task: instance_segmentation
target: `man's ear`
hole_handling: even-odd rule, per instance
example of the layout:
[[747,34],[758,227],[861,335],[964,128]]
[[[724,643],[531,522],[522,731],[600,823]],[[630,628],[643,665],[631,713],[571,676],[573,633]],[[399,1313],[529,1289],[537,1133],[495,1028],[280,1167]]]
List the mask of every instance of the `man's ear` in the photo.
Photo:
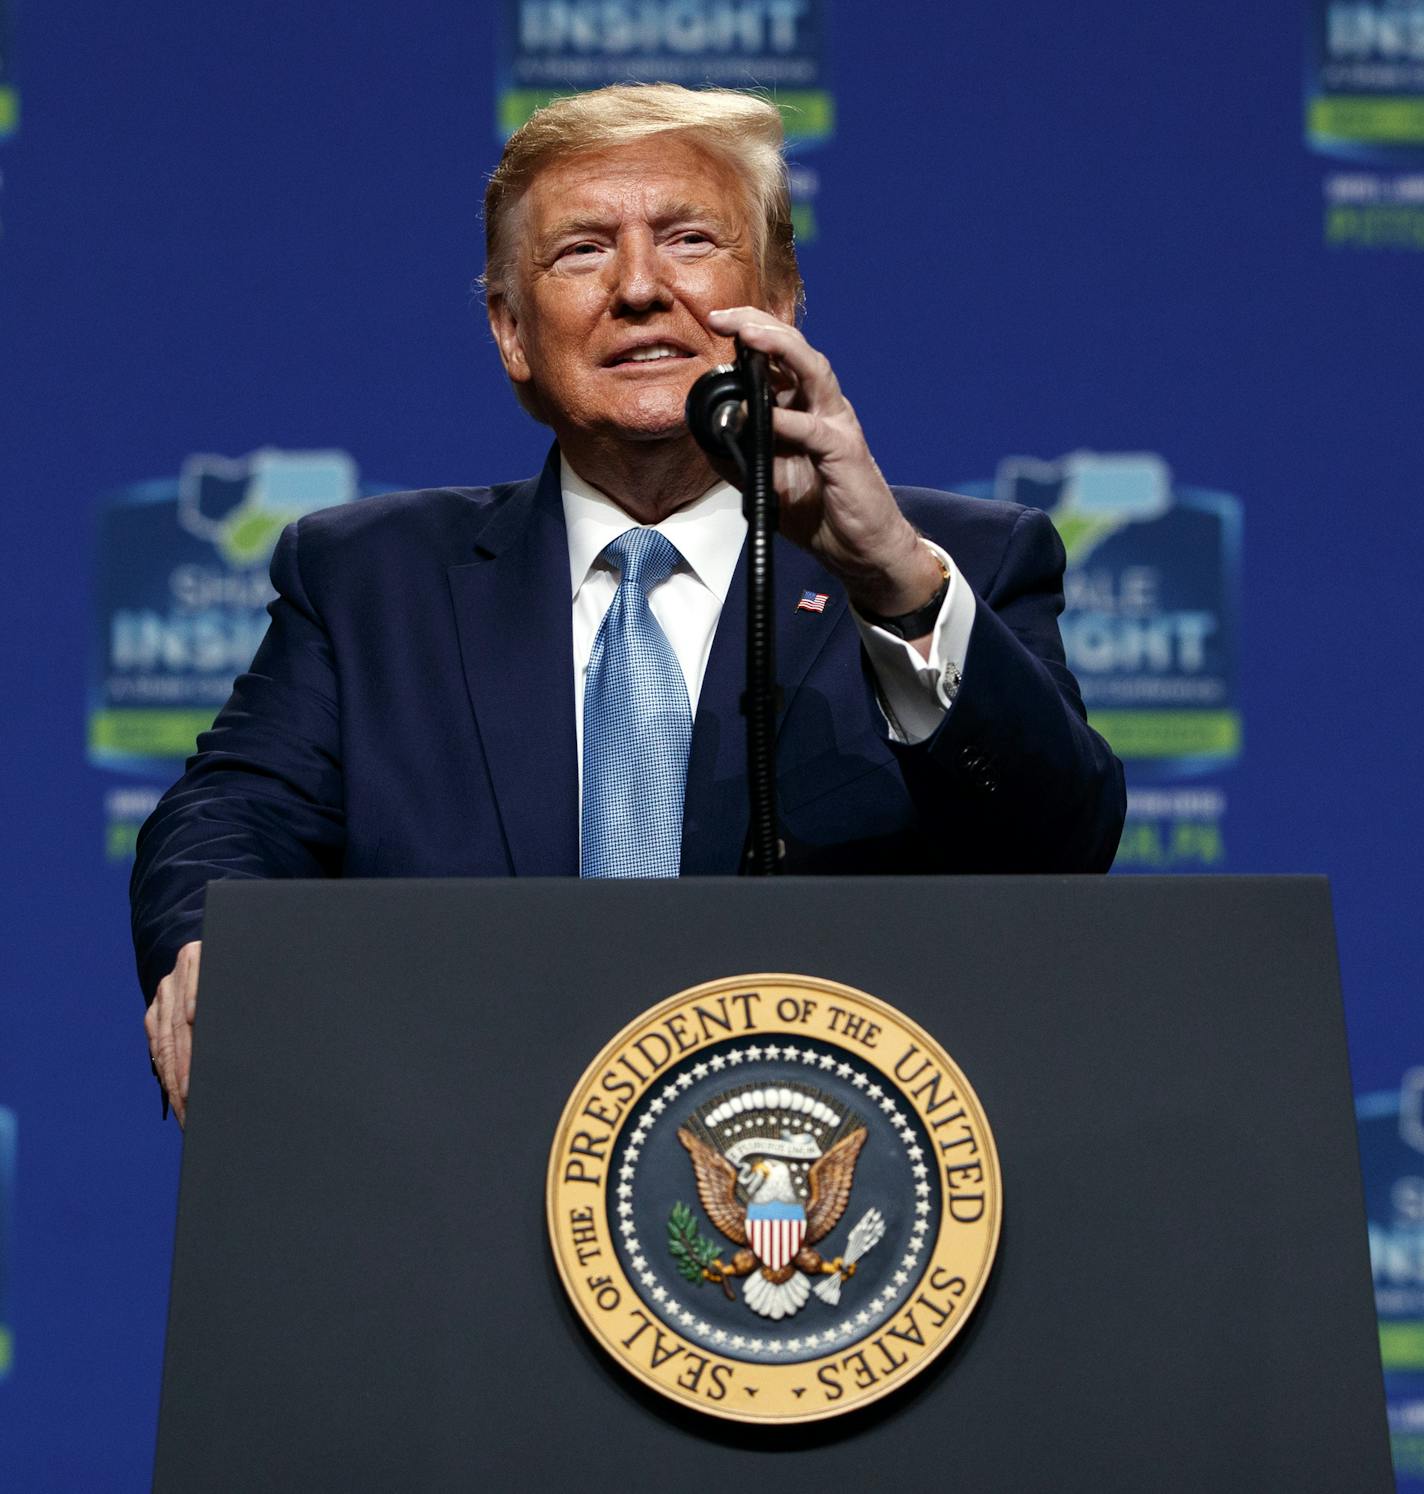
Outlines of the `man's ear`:
[[497,293],[488,296],[487,312],[491,328],[497,344],[505,371],[512,382],[523,384],[530,382],[531,374],[523,346],[518,319],[506,295]]

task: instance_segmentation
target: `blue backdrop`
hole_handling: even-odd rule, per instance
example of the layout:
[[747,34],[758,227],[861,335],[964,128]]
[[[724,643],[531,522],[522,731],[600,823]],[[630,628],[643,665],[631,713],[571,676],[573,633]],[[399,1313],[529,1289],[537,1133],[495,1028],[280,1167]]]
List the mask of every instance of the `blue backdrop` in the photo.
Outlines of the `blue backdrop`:
[[287,514],[385,487],[488,482],[532,473],[547,444],[507,391],[470,282],[482,265],[478,201],[501,135],[544,90],[614,76],[753,77],[793,105],[809,338],[830,355],[891,480],[1010,494],[1051,508],[1074,555],[1073,647],[1094,707],[1128,758],[1134,797],[1124,868],[1329,873],[1333,882],[1400,1468],[1424,1473],[1424,1037],[1417,579],[1424,231],[1424,3],[1202,0],[1186,9],[1101,0],[981,6],[910,0],[869,8],[804,0],[661,0],[615,7],[533,0],[213,5],[0,2],[0,317],[4,336],[3,555],[6,984],[0,1003],[0,1484],[13,1489],[141,1489],[151,1467],[180,1137],[158,1120],[126,930],[127,852],[135,825],[250,640],[274,529]]

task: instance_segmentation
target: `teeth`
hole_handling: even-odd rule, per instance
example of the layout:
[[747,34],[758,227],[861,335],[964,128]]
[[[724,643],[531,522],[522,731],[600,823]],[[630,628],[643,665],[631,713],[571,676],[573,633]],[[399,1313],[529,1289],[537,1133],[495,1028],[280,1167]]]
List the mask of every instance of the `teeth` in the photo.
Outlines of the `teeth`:
[[664,358],[679,357],[678,353],[673,349],[664,345],[656,345],[648,347],[639,348],[626,355],[625,361],[651,361]]

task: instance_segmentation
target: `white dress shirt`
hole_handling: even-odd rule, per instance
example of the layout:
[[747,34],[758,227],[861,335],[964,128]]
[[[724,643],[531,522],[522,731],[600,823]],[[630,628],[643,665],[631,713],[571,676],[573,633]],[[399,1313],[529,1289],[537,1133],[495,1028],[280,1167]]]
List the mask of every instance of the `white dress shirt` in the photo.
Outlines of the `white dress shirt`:
[[[720,482],[700,498],[654,525],[679,551],[684,560],[665,581],[649,590],[649,604],[682,669],[694,718],[718,620],[747,534],[741,495],[732,485]],[[928,661],[906,641],[852,613],[876,676],[881,702],[892,738],[911,745],[931,736],[951,703],[964,669],[976,608],[975,597],[948,554],[925,540],[949,569],[949,587],[934,628]],[[636,524],[624,510],[582,478],[561,457],[561,484],[570,560],[575,708],[581,806],[582,778],[583,703],[588,665],[596,635],[618,587],[617,570],[601,557],[606,546]]]

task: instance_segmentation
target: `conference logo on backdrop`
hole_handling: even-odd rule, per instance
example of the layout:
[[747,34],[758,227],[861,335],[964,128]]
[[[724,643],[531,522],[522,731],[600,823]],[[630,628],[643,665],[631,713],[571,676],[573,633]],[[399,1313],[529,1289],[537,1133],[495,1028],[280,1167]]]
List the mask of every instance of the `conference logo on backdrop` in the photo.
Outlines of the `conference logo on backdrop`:
[[[834,101],[827,75],[826,0],[560,0],[505,0],[501,17],[496,88],[497,132],[503,140],[551,99],[616,83],[656,81],[765,91],[778,104],[793,154],[827,141],[834,131]],[[820,177],[813,167],[795,159],[789,168],[797,239],[806,242],[815,236],[815,203]]]
[[0,1381],[4,1380],[12,1370],[14,1345],[12,1319],[11,1263],[14,1235],[13,1224],[17,1122],[14,1112],[0,1106]]
[[1129,791],[1128,817],[1116,863],[1119,868],[1145,870],[1225,868],[1226,774],[1242,752],[1242,724],[1237,684],[1241,504],[1227,493],[1177,484],[1164,458],[1154,454],[1076,452],[1055,461],[1013,456],[1001,462],[995,480],[964,484],[960,490],[1040,508],[1054,521],[1067,553],[1061,628],[1067,659],[1079,682],[1091,720],[1126,765]]
[[355,459],[342,450],[286,451],[265,447],[241,458],[199,453],[185,459],[177,476],[135,483],[106,497],[101,508],[87,716],[89,762],[123,776],[106,791],[106,855],[114,861],[129,857],[137,829],[229,695],[234,677],[247,667],[267,627],[266,605],[273,597],[267,566],[284,525],[313,511],[393,488],[390,484],[361,484]]
[[1399,1088],[1356,1096],[1356,1114],[1365,1190],[1372,1266],[1394,1462],[1399,1478],[1424,1479],[1424,1067],[1412,1067],[1403,1074]]
[[1305,133],[1308,146],[1334,162],[1323,178],[1325,243],[1336,248],[1424,250],[1424,0],[1314,0],[1310,13],[1305,90]]

